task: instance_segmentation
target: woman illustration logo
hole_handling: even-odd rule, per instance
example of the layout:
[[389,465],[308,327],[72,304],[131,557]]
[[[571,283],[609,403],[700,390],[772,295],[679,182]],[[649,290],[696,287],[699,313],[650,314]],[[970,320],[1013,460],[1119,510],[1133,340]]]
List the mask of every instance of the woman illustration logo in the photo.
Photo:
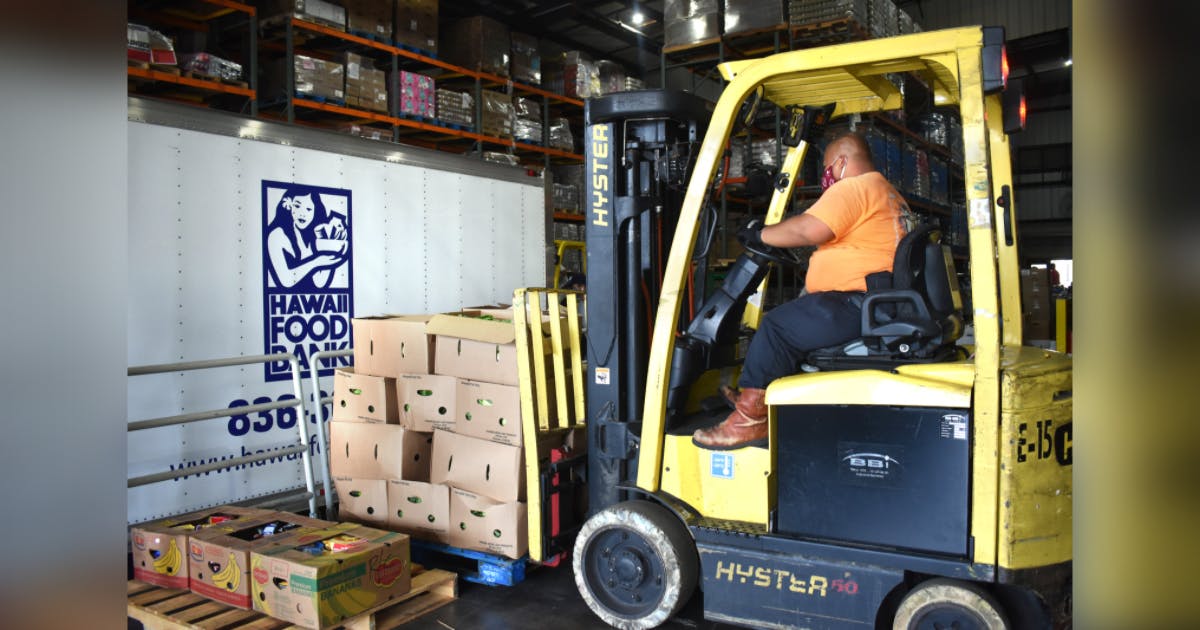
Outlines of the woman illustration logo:
[[336,268],[345,262],[348,254],[348,234],[343,217],[330,215],[317,192],[301,187],[291,187],[285,191],[276,207],[274,217],[268,227],[267,245],[270,275],[276,286],[297,289],[314,288],[328,288]]

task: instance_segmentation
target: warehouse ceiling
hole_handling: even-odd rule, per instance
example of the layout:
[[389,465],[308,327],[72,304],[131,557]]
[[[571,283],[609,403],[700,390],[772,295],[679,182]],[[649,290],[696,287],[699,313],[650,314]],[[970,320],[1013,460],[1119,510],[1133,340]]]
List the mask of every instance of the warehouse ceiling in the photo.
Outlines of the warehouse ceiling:
[[661,45],[663,37],[663,0],[640,1],[588,0],[456,0],[440,4],[440,10],[444,16],[451,18],[485,15],[508,25],[512,30],[537,36],[565,50],[580,50],[596,60],[607,59],[622,62],[628,69],[644,75],[659,66]]

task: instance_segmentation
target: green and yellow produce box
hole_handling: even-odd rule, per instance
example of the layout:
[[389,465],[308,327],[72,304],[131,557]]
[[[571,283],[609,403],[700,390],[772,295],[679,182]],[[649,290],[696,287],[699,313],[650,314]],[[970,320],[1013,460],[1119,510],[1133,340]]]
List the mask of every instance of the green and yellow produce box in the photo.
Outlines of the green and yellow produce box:
[[284,621],[310,628],[328,628],[404,594],[411,590],[410,541],[408,535],[371,528],[351,523],[343,523],[334,527],[309,533],[285,544],[251,552],[251,590],[254,609]]

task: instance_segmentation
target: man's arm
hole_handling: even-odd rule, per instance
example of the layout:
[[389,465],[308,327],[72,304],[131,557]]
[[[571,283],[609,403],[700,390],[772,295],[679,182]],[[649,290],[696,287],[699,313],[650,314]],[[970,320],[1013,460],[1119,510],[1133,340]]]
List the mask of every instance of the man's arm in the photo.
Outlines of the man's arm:
[[833,231],[823,222],[814,216],[806,213],[790,217],[776,224],[764,227],[761,233],[761,239],[765,244],[777,247],[790,248],[820,245],[832,240],[835,236]]

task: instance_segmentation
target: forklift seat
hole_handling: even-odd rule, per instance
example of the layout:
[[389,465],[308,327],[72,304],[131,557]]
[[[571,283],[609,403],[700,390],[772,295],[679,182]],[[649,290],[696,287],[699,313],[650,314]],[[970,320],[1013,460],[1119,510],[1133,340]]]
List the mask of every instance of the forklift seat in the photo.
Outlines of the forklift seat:
[[828,370],[875,368],[887,369],[907,363],[927,363],[953,360],[961,356],[955,343],[963,333],[962,302],[952,257],[948,246],[941,243],[941,232],[924,223],[906,235],[897,246],[892,272],[878,272],[867,277],[868,290],[863,298],[861,337],[850,342],[810,352],[805,362],[811,369]]

